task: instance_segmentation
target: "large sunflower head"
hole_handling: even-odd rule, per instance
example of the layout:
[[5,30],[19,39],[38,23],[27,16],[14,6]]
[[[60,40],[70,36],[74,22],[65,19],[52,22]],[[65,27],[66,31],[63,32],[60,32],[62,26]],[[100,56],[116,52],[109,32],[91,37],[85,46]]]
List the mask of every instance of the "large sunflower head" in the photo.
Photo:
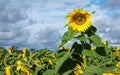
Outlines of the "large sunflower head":
[[91,21],[91,12],[90,14],[87,10],[83,9],[81,9],[75,8],[77,9],[73,9],[75,10],[67,15],[68,23],[67,25],[72,28],[72,29],[80,32],[84,32],[90,27],[92,22]]

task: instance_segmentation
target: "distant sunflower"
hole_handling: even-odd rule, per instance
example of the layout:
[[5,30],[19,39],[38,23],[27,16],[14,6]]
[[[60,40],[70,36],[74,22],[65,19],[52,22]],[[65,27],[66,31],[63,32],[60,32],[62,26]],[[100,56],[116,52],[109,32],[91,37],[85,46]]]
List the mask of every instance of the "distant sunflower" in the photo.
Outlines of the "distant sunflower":
[[83,9],[81,9],[75,8],[77,9],[73,9],[75,10],[67,15],[68,22],[68,26],[72,28],[72,29],[80,32],[84,32],[90,27],[92,22],[91,19],[91,12],[90,14],[87,10]]

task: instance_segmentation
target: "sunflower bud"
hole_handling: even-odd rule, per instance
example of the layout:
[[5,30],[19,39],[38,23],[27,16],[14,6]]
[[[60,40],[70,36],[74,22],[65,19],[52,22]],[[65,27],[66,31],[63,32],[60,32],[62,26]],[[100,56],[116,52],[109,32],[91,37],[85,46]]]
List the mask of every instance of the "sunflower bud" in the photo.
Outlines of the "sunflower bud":
[[107,40],[104,40],[104,45],[108,45],[108,44]]
[[23,57],[25,57],[27,52],[27,48],[24,48],[23,51]]
[[94,51],[96,49],[92,47],[91,50]]
[[12,53],[12,48],[10,46],[8,49],[9,54],[10,53]]

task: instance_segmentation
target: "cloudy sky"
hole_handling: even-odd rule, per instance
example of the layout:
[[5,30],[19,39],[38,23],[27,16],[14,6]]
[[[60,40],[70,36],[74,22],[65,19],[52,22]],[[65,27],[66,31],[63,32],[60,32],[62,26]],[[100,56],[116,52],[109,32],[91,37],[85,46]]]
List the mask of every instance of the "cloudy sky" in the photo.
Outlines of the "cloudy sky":
[[64,18],[67,14],[67,13],[72,11],[75,8],[84,8],[92,12],[92,11],[96,11],[92,19],[93,19],[93,23],[96,28],[97,26],[97,34],[99,34],[102,38],[102,40],[107,39],[111,44],[112,45],[120,45],[120,33],[119,35],[120,29],[120,4],[120,0],[0,0],[0,46],[5,47],[9,47],[13,45],[17,46],[20,48],[26,47],[31,48],[40,49],[46,47],[52,49],[56,48],[60,42],[62,34],[67,30],[63,27],[66,23],[66,19]]

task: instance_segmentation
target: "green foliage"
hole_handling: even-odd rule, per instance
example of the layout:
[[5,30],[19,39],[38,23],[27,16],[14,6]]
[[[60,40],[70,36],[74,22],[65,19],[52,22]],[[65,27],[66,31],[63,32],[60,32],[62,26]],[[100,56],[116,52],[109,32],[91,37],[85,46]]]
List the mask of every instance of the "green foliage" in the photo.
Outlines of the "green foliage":
[[98,55],[95,51],[89,50],[84,49],[82,52],[82,54],[86,56],[93,57],[98,56]]
[[79,39],[77,40],[83,41],[87,41],[88,39],[88,37],[82,36],[81,35],[77,37]]
[[73,31],[70,27],[69,30],[63,34],[61,43],[60,44],[58,47],[59,49],[61,47],[73,38],[77,33],[77,31]]
[[65,61],[66,60],[70,57],[71,53],[70,51],[66,52],[62,52],[58,53],[58,56],[56,61],[55,70],[55,74],[58,72],[61,66]]
[[[28,48],[26,51],[18,50],[18,48],[14,46],[12,46],[10,51],[5,49],[2,47],[0,47],[0,59],[1,57],[0,64],[0,74],[3,75],[5,74],[5,67],[10,66],[11,68],[10,70],[12,75],[34,75],[78,75],[76,74],[80,72],[80,75],[102,75],[103,73],[110,72],[112,73],[113,72],[116,74],[120,74],[120,66],[116,66],[120,60],[120,50],[118,47],[114,47],[107,44],[107,45],[103,43],[100,37],[96,34],[95,35],[96,29],[94,26],[91,26],[86,32],[82,33],[74,31],[69,28],[67,32],[66,31],[62,37],[62,39],[60,45],[58,46],[57,51],[52,52],[51,53],[49,49],[45,48],[38,51],[37,51],[33,49],[28,50]],[[73,40],[71,39],[75,39],[78,41],[73,42],[72,46],[71,47],[65,46],[68,41]],[[22,67],[24,67],[24,70],[20,69],[18,72],[17,67],[20,66],[16,63],[19,61],[23,62],[22,63]],[[77,63],[80,67],[76,69],[77,65],[76,67]],[[26,68],[26,73],[25,71]],[[77,38],[76,36],[77,34]]]
[[55,70],[47,70],[47,71],[42,74],[44,75],[54,75],[55,74]]
[[93,35],[89,37],[89,38],[94,46],[100,47],[104,45],[103,44],[100,37],[97,35]]
[[34,72],[33,71],[33,75],[37,75],[41,69],[43,69],[45,66],[45,64],[41,64],[43,65],[37,65]]
[[85,35],[86,33],[89,37],[90,36],[95,34],[97,30],[96,27],[95,28],[92,24],[91,28],[90,26],[88,30],[86,30]]
[[100,66],[91,65],[91,66],[86,67],[84,73],[84,75],[102,75],[102,68],[98,67]]

